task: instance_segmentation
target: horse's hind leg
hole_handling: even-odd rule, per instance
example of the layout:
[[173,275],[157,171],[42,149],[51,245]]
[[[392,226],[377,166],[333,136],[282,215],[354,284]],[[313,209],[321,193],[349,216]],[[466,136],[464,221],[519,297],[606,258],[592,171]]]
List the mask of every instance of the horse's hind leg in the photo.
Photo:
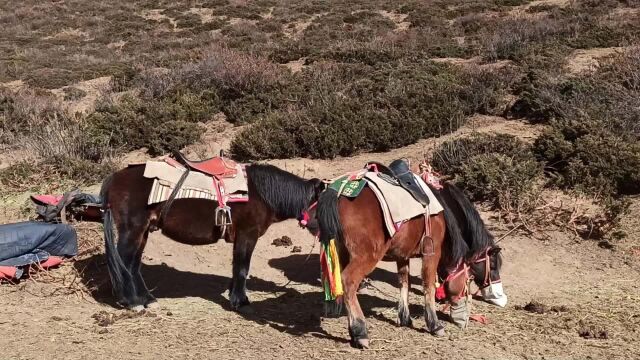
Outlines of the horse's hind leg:
[[369,339],[364,315],[357,298],[357,292],[359,285],[366,275],[370,273],[375,267],[377,260],[372,258],[368,259],[358,258],[351,258],[342,273],[342,278],[344,286],[344,299],[348,314],[348,327],[353,347],[364,348],[369,348]]
[[127,270],[126,274],[124,274],[124,285],[125,291],[121,300],[122,305],[134,310],[142,310],[144,306],[153,301],[154,299],[149,292],[140,273],[140,269],[142,253],[146,244],[147,234],[146,228],[142,226],[134,226],[133,223],[129,222],[119,226],[119,237],[117,247],[118,252]]
[[238,310],[251,304],[250,303],[246,291],[246,282],[249,272],[251,258],[257,242],[258,236],[252,232],[238,231],[234,244],[233,255],[233,264],[232,268],[233,276],[231,283],[229,296],[232,308]]
[[400,296],[398,306],[398,322],[400,326],[412,326],[412,321],[410,315],[409,308],[409,304],[408,300],[410,283],[409,282],[409,260],[407,259],[398,261],[397,260],[398,273],[400,289]]
[[141,266],[142,255],[148,239],[149,232],[147,229],[138,241],[136,241],[138,245],[135,255],[134,260],[131,264],[130,271],[133,277],[137,294],[137,298],[142,300],[144,307],[149,308],[155,307],[157,304],[155,297],[150,293],[140,272]]
[[435,297],[436,291],[435,285],[437,273],[437,267],[439,260],[439,256],[433,255],[428,256],[423,256],[422,276],[425,298],[425,312],[426,328],[432,335],[441,336],[445,335],[444,328],[438,320],[436,309]]

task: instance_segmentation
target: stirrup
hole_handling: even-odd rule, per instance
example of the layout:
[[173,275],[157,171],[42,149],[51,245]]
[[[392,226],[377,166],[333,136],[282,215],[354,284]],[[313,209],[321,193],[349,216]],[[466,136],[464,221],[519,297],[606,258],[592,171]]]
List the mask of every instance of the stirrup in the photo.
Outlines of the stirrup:
[[215,220],[214,224],[217,226],[227,226],[232,225],[231,210],[232,209],[228,206],[223,206],[225,207],[220,207],[216,208],[215,216]]

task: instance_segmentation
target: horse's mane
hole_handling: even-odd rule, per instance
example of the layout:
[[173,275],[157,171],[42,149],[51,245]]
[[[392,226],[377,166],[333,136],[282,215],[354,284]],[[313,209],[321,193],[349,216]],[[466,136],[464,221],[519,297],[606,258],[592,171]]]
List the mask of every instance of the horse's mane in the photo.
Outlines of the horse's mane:
[[297,218],[309,204],[313,198],[315,191],[314,182],[306,180],[300,177],[271,165],[265,164],[250,164],[246,168],[250,192],[253,187],[257,193],[274,212],[279,219]]
[[442,195],[440,191],[427,184],[431,189],[433,194],[442,206],[447,230],[444,245],[445,247],[442,253],[440,268],[449,269],[457,266],[459,260],[464,258],[468,251],[468,246],[465,241],[459,224],[451,208]]
[[[455,216],[459,223],[463,238],[467,246],[467,250],[466,259],[470,259],[488,248],[495,246],[495,240],[492,234],[488,230],[479,213],[472,202],[467,197],[462,190],[453,184],[446,182],[442,191],[444,200],[452,209]],[[501,257],[498,253],[498,269],[501,265]]]

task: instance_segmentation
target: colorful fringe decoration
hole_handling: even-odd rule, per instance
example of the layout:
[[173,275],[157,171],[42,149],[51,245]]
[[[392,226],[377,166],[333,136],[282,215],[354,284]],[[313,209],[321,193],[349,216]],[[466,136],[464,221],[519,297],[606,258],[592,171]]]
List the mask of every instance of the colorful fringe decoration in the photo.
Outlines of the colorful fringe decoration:
[[322,284],[325,295],[325,301],[340,301],[343,293],[340,264],[335,243],[335,239],[332,239],[328,242],[321,242],[320,253],[320,260],[322,275]]

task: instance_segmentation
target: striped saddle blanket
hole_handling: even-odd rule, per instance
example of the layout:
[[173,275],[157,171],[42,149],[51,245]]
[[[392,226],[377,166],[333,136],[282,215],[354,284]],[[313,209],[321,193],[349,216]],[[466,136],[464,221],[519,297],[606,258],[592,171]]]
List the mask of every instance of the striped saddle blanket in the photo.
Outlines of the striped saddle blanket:
[[[244,202],[248,201],[248,189],[247,180],[244,168],[241,164],[237,164],[237,172],[235,176],[222,179],[215,178],[196,171],[190,171],[176,195],[175,199],[188,198],[196,198],[217,201],[223,203]],[[153,204],[166,201],[174,190],[181,177],[187,169],[174,161],[162,161],[147,161],[145,165],[144,177],[154,179],[153,185],[148,200],[148,204]]]

